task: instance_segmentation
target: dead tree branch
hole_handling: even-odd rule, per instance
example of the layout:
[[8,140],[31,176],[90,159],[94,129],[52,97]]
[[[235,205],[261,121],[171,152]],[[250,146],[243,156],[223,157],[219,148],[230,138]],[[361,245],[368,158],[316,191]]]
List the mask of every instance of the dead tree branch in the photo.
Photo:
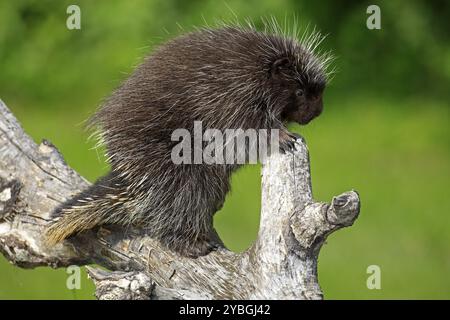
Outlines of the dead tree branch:
[[323,297],[317,278],[317,260],[320,248],[329,234],[343,227],[352,225],[359,213],[359,195],[354,191],[347,192],[333,198],[330,204],[315,202],[312,197],[308,151],[304,140],[298,139],[297,151],[292,154],[273,154],[262,168],[262,203],[260,228],[257,240],[248,250],[239,254],[221,248],[203,257],[194,259],[182,257],[166,249],[137,229],[125,229],[115,226],[107,226],[86,232],[52,248],[46,247],[41,239],[52,209],[90,184],[68,166],[59,152],[52,144],[45,140],[38,146],[26,135],[16,119],[0,99],[0,252],[15,265],[25,268],[41,266],[62,267],[73,265],[98,264],[112,271],[106,271],[90,267],[88,271],[96,286],[96,294],[99,299],[319,299]]

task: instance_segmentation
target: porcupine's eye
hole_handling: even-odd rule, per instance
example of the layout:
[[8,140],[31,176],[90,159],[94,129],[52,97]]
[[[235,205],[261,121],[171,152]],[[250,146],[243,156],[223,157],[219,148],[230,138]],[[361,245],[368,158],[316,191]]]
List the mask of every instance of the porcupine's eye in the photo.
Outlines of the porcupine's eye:
[[295,95],[298,97],[302,97],[304,95],[304,91],[302,89],[298,89],[295,91]]

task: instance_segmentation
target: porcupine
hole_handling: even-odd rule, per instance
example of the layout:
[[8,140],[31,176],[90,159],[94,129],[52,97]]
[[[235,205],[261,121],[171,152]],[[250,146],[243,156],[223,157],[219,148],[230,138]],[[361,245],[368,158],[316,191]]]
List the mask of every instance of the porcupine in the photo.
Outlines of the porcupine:
[[321,39],[317,32],[301,39],[285,35],[277,28],[260,31],[253,27],[223,26],[218,28],[202,28],[174,39],[162,45],[146,58],[103,104],[89,122],[93,125],[99,127],[111,168],[110,172],[85,190],[60,206],[54,213],[55,219],[45,233],[48,244],[55,244],[77,233],[105,224],[133,225],[145,228],[149,234],[171,249],[188,256],[198,256],[206,254],[218,244],[214,239],[213,215],[221,207],[230,188],[229,177],[240,165],[174,164],[170,156],[174,144],[170,135],[177,127],[192,130],[194,121],[202,121],[203,127],[224,130],[230,128],[279,129],[281,151],[291,149],[296,137],[285,128],[289,121],[305,125],[322,112],[322,94],[326,86],[329,55],[314,53]]

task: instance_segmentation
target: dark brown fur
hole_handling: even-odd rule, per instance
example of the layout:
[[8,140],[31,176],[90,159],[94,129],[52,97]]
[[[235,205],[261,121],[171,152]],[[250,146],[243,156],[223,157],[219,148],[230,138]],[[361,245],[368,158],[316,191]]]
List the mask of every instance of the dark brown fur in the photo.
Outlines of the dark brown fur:
[[73,234],[104,224],[136,225],[147,229],[150,234],[172,249],[186,255],[196,256],[205,254],[214,247],[213,234],[213,215],[221,207],[230,188],[229,178],[238,165],[175,165],[170,158],[172,148],[171,133],[178,128],[192,129],[194,120],[201,120],[204,128],[227,129],[232,128],[281,129],[282,148],[288,148],[293,138],[284,125],[290,120],[305,124],[322,112],[322,93],[326,83],[325,62],[311,52],[311,43],[302,44],[282,35],[256,31],[250,28],[226,27],[217,30],[204,29],[177,38],[161,46],[140,65],[135,71],[111,96],[93,118],[91,123],[101,128],[101,137],[107,148],[111,172],[82,193],[61,206],[55,213],[56,220],[47,231],[48,243],[56,243]]

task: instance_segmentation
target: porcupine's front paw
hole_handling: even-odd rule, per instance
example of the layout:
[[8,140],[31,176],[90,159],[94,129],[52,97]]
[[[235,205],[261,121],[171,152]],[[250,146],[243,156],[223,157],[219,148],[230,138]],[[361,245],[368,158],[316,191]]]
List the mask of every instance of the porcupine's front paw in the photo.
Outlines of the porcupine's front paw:
[[288,131],[281,131],[279,141],[280,152],[283,153],[283,154],[287,152],[291,153],[295,151],[296,149],[295,144],[298,139],[302,139],[301,136],[295,133],[292,133]]

